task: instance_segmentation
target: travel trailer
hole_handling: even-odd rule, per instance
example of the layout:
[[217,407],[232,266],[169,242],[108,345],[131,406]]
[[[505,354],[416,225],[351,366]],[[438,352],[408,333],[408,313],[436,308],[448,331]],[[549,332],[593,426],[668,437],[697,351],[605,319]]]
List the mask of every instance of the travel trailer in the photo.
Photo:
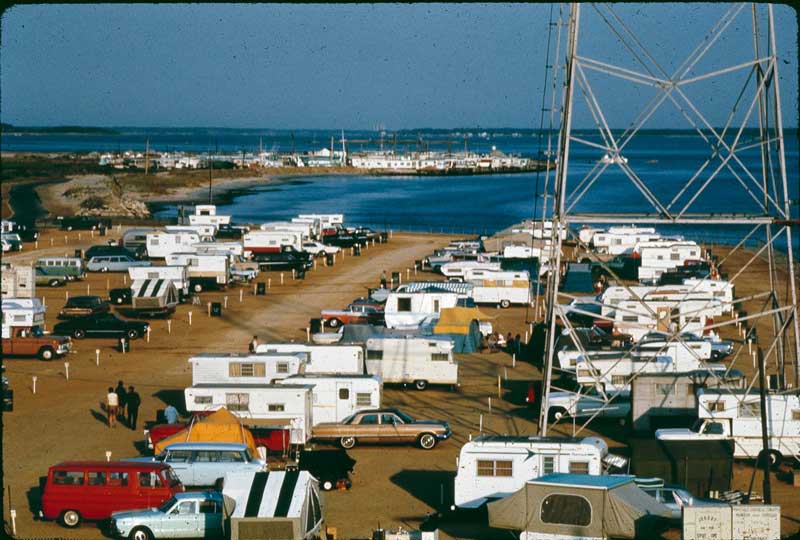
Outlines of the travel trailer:
[[501,263],[499,262],[480,261],[472,260],[466,260],[464,261],[455,261],[443,264],[439,268],[440,273],[449,278],[463,278],[467,269],[479,269],[499,271],[501,270]]
[[244,255],[248,257],[252,255],[264,253],[280,253],[284,247],[289,246],[298,251],[302,251],[302,233],[295,231],[262,230],[260,231],[251,231],[246,233],[243,238]]
[[306,374],[316,373],[323,374],[365,374],[364,354],[363,347],[356,345],[313,345],[301,343],[267,343],[256,346],[256,352],[260,354],[279,353],[307,353],[307,358],[304,370]]
[[195,213],[188,216],[190,226],[191,225],[213,225],[216,229],[221,225],[226,225],[231,223],[231,216],[227,215],[220,215],[216,213],[217,209],[215,205],[195,205]]
[[205,413],[224,407],[241,418],[245,425],[279,427],[288,432],[288,443],[296,445],[304,445],[310,439],[313,413],[313,405],[312,386],[308,385],[222,384],[206,383],[195,385],[184,390],[186,410],[191,413]]
[[262,354],[232,353],[203,353],[190,357],[188,361],[192,370],[192,384],[196,385],[200,384],[215,383],[232,385],[241,384],[271,384],[278,380],[303,372],[307,353],[270,353]]
[[169,266],[130,267],[127,271],[132,282],[146,280],[168,280],[172,282],[177,291],[181,301],[189,296],[190,286],[188,267],[183,265],[173,265]]
[[194,245],[201,241],[200,235],[196,232],[185,231],[181,232],[164,232],[148,233],[146,236],[146,246],[148,259],[165,259],[170,255],[176,253],[186,253],[194,251]]
[[366,369],[369,374],[380,376],[384,383],[411,383],[419,390],[424,390],[430,384],[455,386],[459,384],[458,373],[458,364],[453,357],[453,344],[451,340],[433,337],[399,337],[387,336],[369,338],[366,343]]
[[638,244],[644,244],[658,239],[662,236],[653,228],[629,226],[621,226],[617,227],[610,227],[607,232],[599,231],[592,235],[591,245],[597,252],[612,255],[619,255],[634,252],[634,247]]
[[[698,405],[697,415],[699,419],[692,429],[662,429],[656,431],[656,439],[661,440],[703,440],[732,439],[734,443],[734,457],[741,459],[755,459],[763,449],[760,394],[756,391],[699,389],[697,393]],[[785,457],[797,458],[800,454],[800,397],[796,394],[767,394],[766,399],[767,409],[766,413],[769,449],[769,459],[772,464],[779,464]]]
[[301,236],[300,241],[314,239],[314,235],[313,230],[314,228],[312,223],[298,223],[281,221],[279,222],[271,222],[262,224],[259,228],[263,231],[282,231],[299,233]]
[[462,294],[445,290],[434,285],[416,292],[393,292],[388,295],[384,308],[384,318],[385,324],[388,328],[415,327],[427,319],[431,319],[437,317],[443,308],[449,308],[457,306],[466,307],[472,307],[474,304],[471,299]]
[[518,490],[528,481],[547,474],[562,473],[601,475],[611,466],[622,467],[625,463],[625,459],[609,453],[607,443],[598,437],[574,438],[558,437],[481,435],[465,444],[459,454],[454,485],[454,504],[460,508],[477,508],[490,501],[508,496]]
[[215,225],[205,224],[201,224],[197,225],[169,225],[164,227],[164,231],[172,233],[185,232],[192,232],[198,234],[200,238],[200,241],[207,242],[212,242],[215,238],[217,228]]
[[216,254],[214,255],[224,254],[229,256],[233,260],[238,257],[242,257],[244,253],[243,243],[239,242],[222,242],[217,241],[213,242],[201,242],[192,246],[191,252],[202,254]]
[[190,287],[193,292],[199,293],[205,290],[224,289],[230,280],[230,265],[229,258],[224,255],[207,255],[192,253],[173,253],[166,256],[166,264],[170,266],[187,266]]
[[301,385],[312,385],[313,403],[313,426],[325,422],[339,422],[360,410],[380,408],[381,404],[382,381],[378,376],[369,375],[309,374],[297,374],[275,382],[278,384]]
[[5,265],[4,263],[0,276],[2,283],[2,298],[34,298],[36,295],[36,288],[35,271],[33,266],[13,265]]
[[638,278],[640,282],[656,283],[662,273],[684,265],[688,261],[693,261],[702,259],[702,248],[694,242],[686,241],[659,241],[639,245],[634,249],[640,254],[641,264],[638,270]]
[[161,232],[157,229],[153,228],[132,228],[124,232],[121,239],[121,245],[135,253],[139,253],[142,250],[146,250],[148,234],[155,234]]
[[713,317],[722,311],[722,306],[720,301],[709,297],[709,299],[633,301],[629,300],[620,302],[614,315],[614,330],[620,333],[631,335],[634,341],[638,341],[647,333],[653,330],[670,333],[676,332],[703,335],[708,334],[705,327],[713,322]]
[[498,305],[502,308],[507,308],[514,304],[524,305],[531,303],[531,285],[529,273],[525,271],[518,272],[496,271],[481,269],[467,269],[464,273],[464,281],[473,284],[472,297],[476,304],[493,304]]

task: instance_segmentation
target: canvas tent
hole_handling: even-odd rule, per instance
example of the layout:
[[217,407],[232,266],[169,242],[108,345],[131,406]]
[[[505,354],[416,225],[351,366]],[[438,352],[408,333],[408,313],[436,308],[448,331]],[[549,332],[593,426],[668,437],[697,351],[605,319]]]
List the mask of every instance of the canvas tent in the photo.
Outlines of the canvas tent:
[[312,475],[305,471],[272,471],[264,472],[226,473],[223,485],[223,495],[228,506],[233,502],[234,508],[230,515],[230,540],[248,540],[257,538],[261,540],[304,540],[321,536],[324,517],[324,504],[317,481]]
[[488,504],[489,523],[491,527],[522,531],[520,538],[541,540],[549,538],[562,540],[584,538],[602,539],[615,538],[631,539],[655,537],[657,532],[666,526],[671,515],[670,510],[637,487],[632,476],[597,476],[558,473],[546,475],[529,482],[513,495]]
[[482,336],[479,327],[478,321],[482,320],[486,321],[493,318],[483,313],[478,308],[455,307],[442,309],[438,320],[433,329],[433,333],[439,335],[446,334],[454,341],[454,353],[470,353],[479,350]]
[[179,297],[178,292],[172,280],[166,279],[146,279],[134,281],[131,286],[131,296],[133,308],[137,310],[174,310],[179,301]]
[[220,442],[246,444],[252,456],[258,456],[256,445],[252,433],[241,424],[241,420],[225,408],[221,408],[206,417],[196,420],[187,428],[157,442],[154,447],[154,451],[157,456],[165,448],[171,444],[182,442]]
[[732,440],[719,440],[673,441],[648,438],[635,438],[630,440],[632,456],[632,470],[639,477],[659,477],[670,483],[681,484],[695,494],[703,496],[712,490],[726,491],[732,488],[734,444]]

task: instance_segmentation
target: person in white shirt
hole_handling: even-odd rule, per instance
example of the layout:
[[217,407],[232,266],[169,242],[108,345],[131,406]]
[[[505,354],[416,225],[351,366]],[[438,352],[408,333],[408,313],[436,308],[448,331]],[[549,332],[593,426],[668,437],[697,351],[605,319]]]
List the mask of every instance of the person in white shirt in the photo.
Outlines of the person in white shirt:
[[117,413],[119,405],[119,395],[115,392],[113,387],[109,387],[107,397],[106,403],[108,418],[109,428],[112,428],[116,426],[116,421]]

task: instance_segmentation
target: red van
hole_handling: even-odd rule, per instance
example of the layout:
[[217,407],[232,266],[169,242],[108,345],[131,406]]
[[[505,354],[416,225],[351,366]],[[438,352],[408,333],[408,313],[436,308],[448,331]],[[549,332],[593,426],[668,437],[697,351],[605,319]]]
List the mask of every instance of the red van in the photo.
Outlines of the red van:
[[162,463],[152,463],[89,461],[68,461],[50,467],[42,496],[42,517],[59,521],[64,526],[70,528],[77,527],[83,519],[90,520],[108,519],[113,511],[140,509],[158,506],[178,492],[185,491],[183,485],[169,466]]

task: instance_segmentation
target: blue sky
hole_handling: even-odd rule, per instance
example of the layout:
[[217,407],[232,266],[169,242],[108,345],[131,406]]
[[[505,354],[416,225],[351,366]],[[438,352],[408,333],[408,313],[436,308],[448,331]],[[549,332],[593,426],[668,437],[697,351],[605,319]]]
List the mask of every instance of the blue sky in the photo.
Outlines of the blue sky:
[[[198,5],[94,5],[16,5],[3,14],[0,56],[1,121],[20,125],[189,126],[369,129],[381,122],[386,128],[488,126],[538,127],[542,93],[549,4]],[[722,4],[627,4],[613,7],[669,71],[680,63],[728,5]],[[785,125],[797,127],[797,18],[788,6],[775,6]],[[598,95],[613,126],[624,126],[652,95],[652,89],[626,87],[617,81],[597,79]],[[631,64],[615,37],[589,5],[585,5],[579,52],[611,62]],[[743,12],[721,41],[722,47],[704,58],[695,72],[752,59],[749,10]],[[705,87],[699,84],[686,90],[719,126],[742,86],[742,73]],[[654,117],[648,127],[685,127],[674,108]],[[579,128],[589,124],[587,119],[576,119]]]

